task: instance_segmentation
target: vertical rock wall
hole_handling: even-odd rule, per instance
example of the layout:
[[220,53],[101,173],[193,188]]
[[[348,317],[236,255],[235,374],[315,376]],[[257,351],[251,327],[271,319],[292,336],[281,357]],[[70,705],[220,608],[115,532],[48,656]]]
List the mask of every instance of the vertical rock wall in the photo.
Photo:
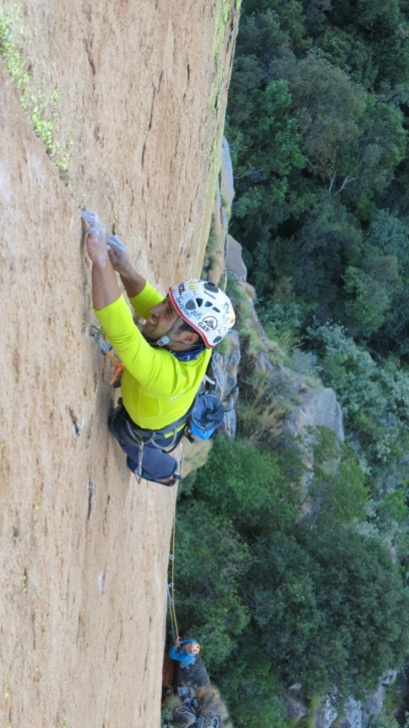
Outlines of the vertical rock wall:
[[175,490],[135,481],[125,467],[124,456],[105,430],[107,413],[113,393],[108,385],[109,367],[87,334],[91,321],[90,267],[81,245],[80,208],[93,209],[126,243],[141,272],[162,290],[180,277],[199,274],[210,222],[214,183],[220,161],[221,136],[237,21],[236,3],[181,0],[136,2],[26,0],[1,3],[8,33],[2,40],[3,59],[0,63],[0,208],[2,224],[1,261],[2,384],[0,402],[0,516],[1,580],[0,603],[0,725],[113,727],[125,724],[131,728],[159,725],[162,656],[164,646],[169,539],[175,504]]

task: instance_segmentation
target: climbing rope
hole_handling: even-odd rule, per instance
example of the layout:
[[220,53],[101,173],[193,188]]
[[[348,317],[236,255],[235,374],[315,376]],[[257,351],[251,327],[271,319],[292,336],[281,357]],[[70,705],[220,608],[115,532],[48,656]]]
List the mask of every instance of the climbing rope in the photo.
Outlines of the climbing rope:
[[177,620],[175,607],[174,590],[175,559],[175,549],[176,527],[176,518],[173,519],[172,536],[172,550],[169,556],[171,563],[171,581],[168,585],[168,590],[167,588],[168,596],[169,611],[171,626],[172,636],[174,641],[179,639]]

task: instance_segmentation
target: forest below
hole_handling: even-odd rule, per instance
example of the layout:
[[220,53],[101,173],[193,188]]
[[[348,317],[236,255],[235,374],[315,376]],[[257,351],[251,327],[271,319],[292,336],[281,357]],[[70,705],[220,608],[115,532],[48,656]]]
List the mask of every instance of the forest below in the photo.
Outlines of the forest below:
[[[342,408],[346,438],[341,445],[330,430],[317,431],[310,494],[315,507],[303,511],[299,485],[304,474],[301,454],[280,429],[286,394],[266,376],[256,375],[239,390],[237,439],[216,438],[206,466],[188,477],[179,492],[177,508],[177,605],[180,624],[202,643],[204,660],[228,704],[235,727],[261,728],[290,726],[282,695],[293,683],[301,683],[303,696],[311,705],[336,686],[340,699],[361,698],[376,687],[385,670],[404,670],[409,651],[409,197],[408,125],[409,121],[409,0],[243,0],[225,129],[233,160],[235,191],[230,232],[244,247],[243,255],[256,293],[256,309],[269,338],[277,344],[282,362],[316,386],[332,387]],[[396,727],[397,688],[392,688],[381,715],[370,723],[375,728]],[[243,296],[237,284],[228,289],[238,310],[238,327],[252,347],[256,344],[245,327]]]

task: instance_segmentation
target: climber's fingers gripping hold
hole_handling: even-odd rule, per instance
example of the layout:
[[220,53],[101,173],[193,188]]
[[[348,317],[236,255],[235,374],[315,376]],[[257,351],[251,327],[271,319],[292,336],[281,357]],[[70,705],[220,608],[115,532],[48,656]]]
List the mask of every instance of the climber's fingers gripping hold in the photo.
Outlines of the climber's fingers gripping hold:
[[91,226],[97,221],[99,220],[98,215],[91,211],[82,210],[84,211],[81,211],[81,218],[84,220]]
[[93,262],[104,262],[108,257],[107,237],[105,227],[99,219],[96,213],[88,211],[82,211],[81,216],[89,225],[87,232],[86,242],[88,255]]
[[126,247],[117,236],[113,235],[108,237],[108,255],[113,268],[118,272],[124,274],[130,265]]

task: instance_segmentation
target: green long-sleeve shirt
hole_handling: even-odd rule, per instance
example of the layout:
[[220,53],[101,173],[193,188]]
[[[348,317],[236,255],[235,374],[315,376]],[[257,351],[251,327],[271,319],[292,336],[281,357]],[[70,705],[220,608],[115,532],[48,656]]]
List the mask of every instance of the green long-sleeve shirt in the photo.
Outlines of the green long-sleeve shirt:
[[[152,430],[158,430],[174,422],[183,416],[189,409],[204,377],[211,355],[211,349],[204,350],[194,361],[180,361],[167,350],[153,347],[146,341],[135,324],[130,310],[122,294],[116,301],[95,312],[106,335],[125,367],[121,383],[123,403],[131,419],[141,427]],[[141,293],[130,300],[136,312],[144,319],[148,318],[150,310],[164,299],[148,282]]]

